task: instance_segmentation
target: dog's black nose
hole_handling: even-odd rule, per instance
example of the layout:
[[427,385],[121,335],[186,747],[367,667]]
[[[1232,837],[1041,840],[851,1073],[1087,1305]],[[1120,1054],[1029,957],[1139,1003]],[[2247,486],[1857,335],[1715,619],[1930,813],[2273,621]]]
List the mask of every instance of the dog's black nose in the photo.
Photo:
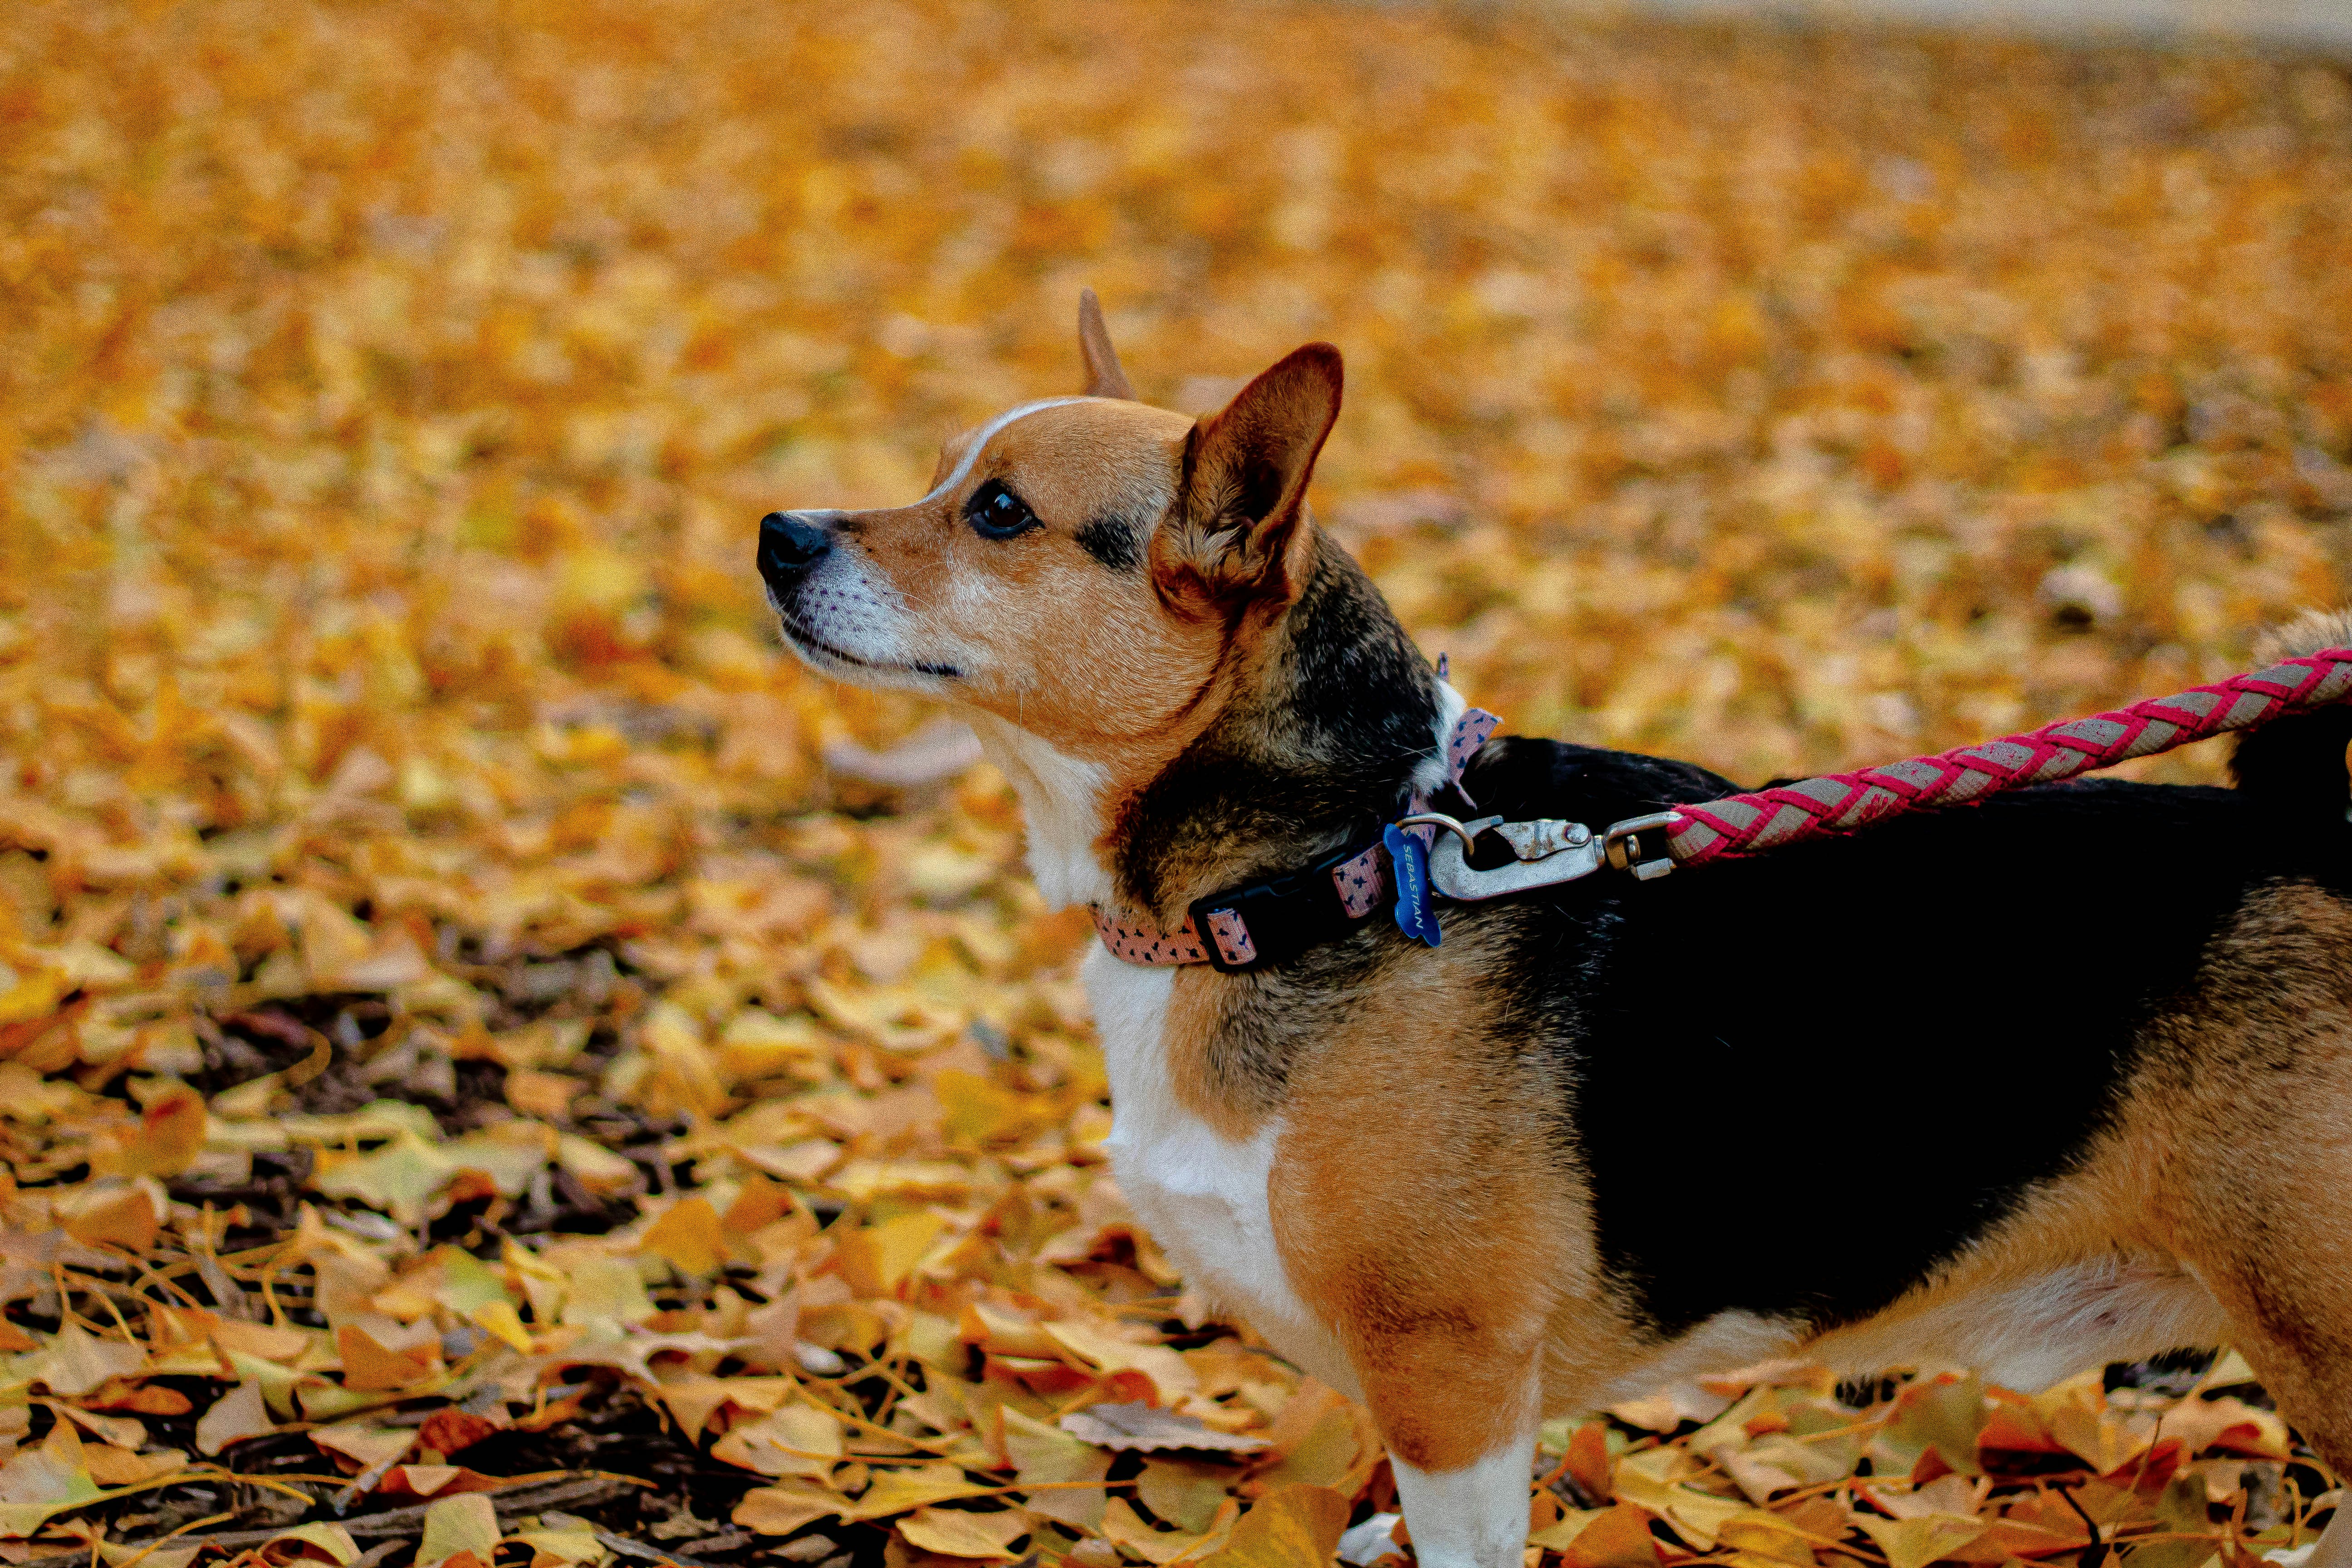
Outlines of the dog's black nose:
[[761,520],[758,563],[761,575],[772,582],[788,582],[802,576],[829,552],[831,541],[827,531],[794,514],[779,511],[770,513]]

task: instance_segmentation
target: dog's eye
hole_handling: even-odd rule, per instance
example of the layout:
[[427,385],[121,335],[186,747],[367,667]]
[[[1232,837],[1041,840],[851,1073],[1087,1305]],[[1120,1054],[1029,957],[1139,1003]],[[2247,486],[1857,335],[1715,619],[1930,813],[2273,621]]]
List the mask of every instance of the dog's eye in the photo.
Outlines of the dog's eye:
[[990,480],[978,489],[965,504],[965,515],[974,530],[985,537],[1001,540],[1009,539],[1042,526],[1027,504],[998,480]]

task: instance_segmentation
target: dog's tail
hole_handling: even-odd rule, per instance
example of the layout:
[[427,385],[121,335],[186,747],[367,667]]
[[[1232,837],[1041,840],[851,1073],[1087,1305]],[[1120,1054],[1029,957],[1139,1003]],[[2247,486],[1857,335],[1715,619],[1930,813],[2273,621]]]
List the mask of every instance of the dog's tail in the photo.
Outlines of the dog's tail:
[[[2235,786],[2293,818],[2319,814],[2341,819],[2352,811],[2352,773],[2347,773],[2347,750],[2352,743],[2352,704],[2336,703],[2285,717],[2238,737],[2230,765]],[[2257,645],[2257,655],[2263,663],[2332,647],[2352,647],[2352,609],[2311,613],[2265,635]]]

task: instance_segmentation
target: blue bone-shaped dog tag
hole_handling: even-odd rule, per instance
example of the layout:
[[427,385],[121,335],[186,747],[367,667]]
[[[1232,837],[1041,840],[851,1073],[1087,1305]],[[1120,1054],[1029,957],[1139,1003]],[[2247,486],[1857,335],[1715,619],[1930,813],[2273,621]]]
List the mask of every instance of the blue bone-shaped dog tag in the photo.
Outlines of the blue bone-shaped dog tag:
[[1383,840],[1390,857],[1396,885],[1394,921],[1400,931],[1433,948],[1441,944],[1441,931],[1433,905],[1427,862],[1427,848],[1420,837],[1391,824],[1383,829]]

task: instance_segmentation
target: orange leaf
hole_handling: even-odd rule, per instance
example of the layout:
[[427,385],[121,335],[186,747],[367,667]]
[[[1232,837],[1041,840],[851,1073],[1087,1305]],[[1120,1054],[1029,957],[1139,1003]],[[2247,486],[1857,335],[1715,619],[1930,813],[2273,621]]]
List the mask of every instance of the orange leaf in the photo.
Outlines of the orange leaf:
[[1565,1458],[1566,1471],[1586,1496],[1597,1501],[1604,1501],[1612,1496],[1610,1458],[1606,1445],[1607,1426],[1598,1421],[1589,1421],[1580,1426],[1570,1436]]
[[183,1084],[169,1089],[146,1106],[135,1128],[110,1132],[92,1149],[92,1173],[102,1176],[166,1176],[184,1172],[204,1147],[208,1118],[202,1095]]
[[1657,1540],[1650,1531],[1651,1514],[1630,1503],[1621,1503],[1596,1515],[1561,1552],[1564,1568],[1658,1568]]
[[347,1324],[337,1331],[337,1348],[343,1370],[343,1386],[354,1390],[389,1390],[407,1387],[432,1375],[438,1366],[438,1355],[430,1343],[399,1351],[388,1350],[359,1326]]
[[424,1447],[446,1456],[454,1456],[496,1434],[503,1428],[486,1418],[450,1406],[432,1412],[417,1430],[417,1441]]
[[685,1275],[699,1277],[714,1274],[724,1265],[728,1255],[727,1238],[718,1215],[708,1199],[691,1194],[670,1206],[644,1235],[640,1247],[668,1262]]
[[150,1191],[150,1181],[143,1180],[121,1187],[94,1186],[58,1203],[58,1211],[64,1229],[73,1239],[89,1245],[110,1244],[133,1253],[142,1253],[153,1241],[161,1226],[162,1206]]
[[103,1412],[126,1412],[144,1415],[174,1415],[187,1414],[194,1407],[187,1395],[175,1389],[162,1384],[132,1384],[118,1378],[78,1401],[83,1409]]

